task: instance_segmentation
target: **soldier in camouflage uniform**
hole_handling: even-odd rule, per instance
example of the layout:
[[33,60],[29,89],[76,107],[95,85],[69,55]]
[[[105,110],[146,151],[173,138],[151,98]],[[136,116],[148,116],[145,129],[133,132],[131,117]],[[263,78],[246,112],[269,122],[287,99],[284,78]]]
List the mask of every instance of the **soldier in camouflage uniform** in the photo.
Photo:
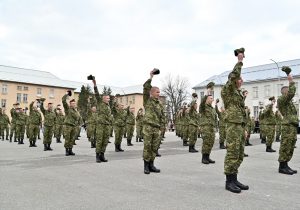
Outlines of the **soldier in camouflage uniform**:
[[97,115],[97,110],[96,106],[93,106],[89,109],[88,110],[87,127],[87,135],[88,139],[91,143],[91,148],[96,148],[96,133]]
[[142,141],[143,135],[142,131],[143,127],[143,119],[144,117],[143,110],[144,109],[140,108],[137,114],[136,119],[136,142],[144,142]]
[[26,121],[25,126],[26,136],[29,140],[30,136],[29,123],[29,116],[27,115],[28,109],[26,106],[25,111],[26,112],[24,112],[26,116],[26,118],[25,123]]
[[274,96],[268,99],[271,101],[271,104],[267,105],[264,114],[265,124],[266,142],[266,152],[275,152],[277,151],[272,149],[272,144],[274,140],[275,136],[275,132],[276,120],[275,115],[273,111],[273,107],[276,101]]
[[130,110],[128,106],[127,113],[126,128],[127,132],[126,130],[127,136],[127,146],[133,146],[133,144],[131,143],[134,131],[135,125],[135,118],[134,114],[135,110],[134,108],[130,108]]
[[288,166],[288,162],[290,161],[293,156],[294,148],[296,143],[297,137],[297,129],[299,120],[298,119],[298,114],[296,108],[293,103],[293,99],[296,92],[296,88],[295,83],[291,74],[287,70],[292,70],[288,67],[282,67],[282,70],[285,70],[288,75],[287,78],[289,82],[289,87],[285,86],[281,90],[282,95],[277,99],[278,108],[283,117],[282,124],[282,135],[280,144],[279,155],[279,173],[291,175],[297,173],[297,171],[292,169]]
[[10,143],[12,140],[13,135],[14,137],[14,142],[17,142],[16,137],[16,110],[19,106],[19,103],[15,103],[14,105],[13,103],[13,107],[10,111],[11,118],[12,120],[11,119],[10,135]]
[[24,139],[25,131],[26,121],[27,115],[25,114],[23,109],[21,108],[17,108],[16,111],[16,135],[18,140],[18,144],[24,144]]
[[126,125],[127,111],[124,110],[124,106],[121,104],[117,104],[119,103],[115,102],[112,108],[112,112],[114,117],[114,123],[113,121],[114,126],[115,138],[115,152],[122,152],[124,151],[121,147],[122,138],[124,134],[124,130]]
[[51,147],[52,139],[54,131],[56,115],[53,109],[53,105],[52,103],[48,103],[47,111],[44,107],[44,103],[45,99],[43,98],[44,99],[40,99],[40,109],[44,116],[44,132],[43,136],[44,138],[43,142],[44,146],[44,151],[51,151],[53,150]]
[[73,145],[77,145],[76,144],[75,140],[80,140],[79,139],[81,130],[81,128],[84,123],[82,117],[81,117],[79,112],[76,108],[77,113],[78,111],[79,118],[77,122],[76,131],[75,139],[74,139],[73,144]]
[[246,127],[247,135],[245,145],[246,146],[252,146],[252,145],[249,141],[251,136],[252,126],[252,121],[250,116],[251,112],[249,108],[246,105],[245,109],[246,115],[246,124],[245,129]]
[[55,130],[54,135],[56,139],[56,143],[62,143],[61,141],[61,137],[63,134],[63,129],[65,118],[65,117],[61,108],[59,106],[55,111],[56,115],[55,124],[56,122],[55,126]]
[[150,72],[150,78],[144,83],[143,87],[143,104],[145,109],[144,124],[143,128],[144,140],[144,148],[143,152],[144,166],[144,173],[148,174],[151,172],[158,173],[161,171],[154,166],[154,162],[160,143],[160,130],[162,122],[164,115],[164,109],[162,105],[159,100],[160,95],[160,91],[158,87],[152,87],[151,83],[155,72],[155,70]]
[[183,142],[183,146],[188,146],[188,140],[189,132],[188,134],[189,126],[189,120],[188,111],[185,103],[183,106],[181,118],[180,123],[181,121],[181,130]]
[[97,110],[98,116],[97,120],[96,133],[96,162],[98,163],[103,162],[107,162],[107,159],[105,159],[104,155],[109,140],[110,134],[110,127],[112,124],[111,113],[110,104],[109,106],[110,96],[108,95],[103,95],[101,99],[96,83],[96,81],[94,78],[93,82],[94,86],[94,91],[97,102]]
[[0,135],[2,138],[3,141],[4,139],[4,130],[6,134],[6,140],[10,140],[8,139],[9,133],[9,125],[10,123],[9,118],[5,113],[5,109],[1,109],[0,107]]
[[39,111],[38,113],[37,107],[38,106],[34,105],[35,101],[33,101],[30,103],[29,110],[30,110],[29,115],[29,131],[30,129],[29,138],[30,146],[28,147],[36,147],[36,142],[38,134],[40,127],[39,127],[42,123],[42,117],[40,113]]
[[226,147],[227,151],[224,163],[224,172],[226,176],[226,182],[225,189],[235,193],[239,193],[243,190],[247,190],[250,188],[248,186],[244,185],[237,180],[237,176],[238,170],[240,166],[243,161],[244,155],[245,137],[248,135],[245,129],[246,117],[244,99],[241,88],[243,81],[241,77],[241,71],[243,64],[244,52],[244,48],[241,48],[234,51],[235,55],[238,57],[238,61],[233,70],[228,76],[228,81],[222,89],[221,94],[223,102],[224,102],[226,118]]
[[276,123],[276,142],[280,142],[281,130],[282,116],[279,110],[278,109],[275,113]]
[[67,101],[67,97],[71,95],[70,92],[69,92],[62,97],[62,101],[65,113],[64,126],[64,131],[65,145],[64,143],[65,151],[65,155],[68,156],[72,156],[76,154],[72,151],[78,130],[77,131],[78,123],[79,119],[80,121],[80,116],[78,111],[76,109],[76,103],[75,99],[70,100],[68,105]]
[[221,107],[221,111],[220,112],[218,106],[219,100],[218,98],[216,101],[215,109],[217,114],[217,115],[219,119],[219,144],[220,144],[219,148],[221,149],[225,149],[225,144],[224,146],[226,136],[226,132],[225,115],[225,111],[223,107]]
[[205,164],[215,163],[216,162],[210,159],[210,155],[215,139],[216,118],[216,113],[214,108],[212,107],[213,97],[211,93],[213,87],[213,83],[209,83],[207,86],[208,90],[208,93],[201,99],[200,108],[199,106],[200,120],[200,127],[203,140],[202,149],[202,163]]
[[190,109],[188,113],[189,115],[189,152],[192,153],[196,153],[199,151],[195,149],[195,145],[197,141],[197,136],[200,125],[199,122],[199,114],[197,111],[197,103],[195,100],[191,102]]
[[259,118],[260,133],[261,143],[264,143],[262,144],[266,143],[266,137],[265,120],[264,116],[265,114],[265,110],[263,110],[263,107],[260,107]]

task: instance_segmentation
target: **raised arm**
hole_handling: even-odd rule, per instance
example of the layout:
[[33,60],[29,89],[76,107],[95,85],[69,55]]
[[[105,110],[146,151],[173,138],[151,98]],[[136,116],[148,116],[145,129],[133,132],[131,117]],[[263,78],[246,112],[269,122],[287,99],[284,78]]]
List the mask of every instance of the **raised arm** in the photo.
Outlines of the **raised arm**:
[[62,97],[62,101],[65,113],[68,114],[69,109],[69,105],[68,105],[66,100],[68,96],[68,94],[66,94]]
[[144,83],[143,88],[143,105],[145,106],[150,97],[150,91],[152,87],[151,83],[152,81],[153,75],[154,77],[153,71],[151,71],[150,74],[150,78]]

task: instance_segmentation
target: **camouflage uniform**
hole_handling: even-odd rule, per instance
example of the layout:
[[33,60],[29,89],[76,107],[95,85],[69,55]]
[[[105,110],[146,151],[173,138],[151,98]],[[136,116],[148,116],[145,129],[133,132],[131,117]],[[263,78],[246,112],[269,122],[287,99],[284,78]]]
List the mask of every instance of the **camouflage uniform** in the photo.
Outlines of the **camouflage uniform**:
[[180,123],[181,121],[181,130],[183,142],[183,146],[188,146],[188,142],[189,132],[188,134],[189,128],[189,119],[188,112],[186,108],[183,108],[181,120]]
[[127,119],[126,121],[127,143],[128,146],[132,145],[131,143],[134,131],[135,125],[135,118],[134,113],[130,112],[129,108],[128,110],[127,108]]
[[143,120],[144,116],[145,115],[141,114],[138,113],[136,117],[136,142],[141,141],[139,142],[143,141],[141,140],[143,137],[142,128],[143,130]]
[[29,122],[29,139],[31,148],[33,145],[34,147],[37,145],[35,145],[38,134],[40,131],[40,126],[42,123],[42,118],[40,112],[39,112],[33,108],[34,101],[33,103],[32,101],[30,105]]
[[260,133],[261,143],[266,143],[266,136],[265,121],[264,114],[264,110],[261,110],[259,113],[259,119]]
[[288,93],[289,94],[280,96],[277,101],[278,107],[279,110],[283,117],[282,122],[282,134],[279,153],[279,157],[278,161],[282,163],[286,163],[290,161],[293,155],[294,149],[296,142],[297,138],[298,116],[297,111],[293,103],[292,99],[294,98],[296,90],[296,87],[294,82],[290,82],[289,87]]
[[245,129],[247,132],[246,140],[245,144],[246,146],[250,146],[253,144],[250,144],[249,139],[250,141],[251,133],[251,123],[250,110],[249,112],[248,108],[245,110],[246,114],[246,122]]
[[220,112],[217,105],[216,104],[215,108],[217,115],[219,119],[219,141],[220,145],[224,145],[226,136],[226,131],[225,116],[225,112]]
[[56,113],[55,128],[55,130],[54,135],[57,140],[57,143],[61,143],[61,139],[60,141],[62,134],[63,136],[63,132],[65,117],[63,113],[59,112],[60,113]]
[[25,128],[27,115],[21,111],[16,113],[16,136],[18,140],[19,144],[23,144],[24,137],[25,133]]
[[43,133],[44,138],[43,143],[45,148],[43,149],[46,150],[52,150],[50,146],[52,142],[52,139],[54,131],[56,115],[54,111],[52,110],[45,110],[44,106],[44,102],[42,101],[41,100],[41,104],[40,108],[42,113],[43,113],[44,117],[44,135]]
[[276,121],[276,141],[279,142],[280,142],[281,131],[282,117],[279,111],[276,111],[275,115]]
[[96,142],[96,130],[97,118],[97,114],[98,116],[97,112],[95,112],[89,111],[87,121],[87,135],[88,139],[91,143],[91,147],[94,148],[95,148]]
[[226,118],[226,145],[227,151],[224,164],[224,173],[227,175],[236,175],[240,166],[243,161],[244,154],[245,136],[245,128],[246,116],[245,109],[244,98],[240,90],[236,86],[236,81],[240,79],[241,74],[242,62],[238,62],[235,66],[232,72],[229,74],[227,83],[222,89],[221,94],[223,102],[224,102]]
[[16,109],[14,108],[13,107],[10,111],[11,119],[13,120],[11,120],[10,135],[10,141],[12,141],[12,137],[14,136],[14,142],[16,142]]
[[6,133],[6,140],[8,140],[9,132],[9,123],[10,125],[9,117],[5,114],[1,112],[3,111],[0,111],[0,135],[2,138],[3,141],[4,139],[4,130]]
[[116,102],[113,107],[112,111],[114,118],[114,123],[113,121],[115,136],[115,148],[116,152],[123,151],[121,148],[121,144],[124,133],[124,131],[126,124],[127,113],[124,109],[120,109],[115,106],[117,106]]
[[266,145],[267,147],[271,147],[274,140],[275,134],[275,129],[276,121],[275,114],[273,112],[273,106],[272,104],[267,106],[264,113],[265,127],[266,141]]
[[189,136],[189,152],[198,152],[195,148],[195,144],[196,144],[199,127],[200,126],[199,115],[194,107],[196,102],[194,100],[191,104],[191,106],[189,112],[188,111],[189,117],[189,132],[188,130]]
[[27,126],[25,126],[26,136],[29,140],[30,136],[30,132],[29,125],[29,117],[25,111],[26,117],[25,123],[26,121],[25,125]]

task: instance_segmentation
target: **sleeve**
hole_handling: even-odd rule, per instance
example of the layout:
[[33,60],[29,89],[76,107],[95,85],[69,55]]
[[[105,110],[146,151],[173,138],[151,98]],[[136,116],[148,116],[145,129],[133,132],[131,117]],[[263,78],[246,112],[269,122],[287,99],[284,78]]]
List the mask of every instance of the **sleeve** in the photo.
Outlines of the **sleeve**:
[[68,114],[69,108],[69,107],[66,100],[68,95],[66,94],[62,97],[62,101],[65,113]]
[[102,100],[99,92],[97,86],[94,86],[94,91],[96,99],[98,103],[102,102]]
[[150,97],[150,91],[152,87],[151,83],[152,81],[152,79],[149,79],[144,83],[143,88],[143,105],[145,106]]

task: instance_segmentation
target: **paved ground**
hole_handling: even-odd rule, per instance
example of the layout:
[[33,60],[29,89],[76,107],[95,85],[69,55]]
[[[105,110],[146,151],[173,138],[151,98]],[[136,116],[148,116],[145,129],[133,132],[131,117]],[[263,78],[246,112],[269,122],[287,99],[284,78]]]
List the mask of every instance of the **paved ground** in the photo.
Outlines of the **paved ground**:
[[[219,150],[216,144],[211,156],[217,163],[213,165],[201,165],[201,153],[192,154],[187,152],[187,147],[183,147],[181,141],[171,133],[167,133],[167,137],[162,145],[160,152],[163,156],[157,159],[156,165],[163,171],[159,174],[143,175],[142,143],[137,143],[132,147],[127,147],[123,139],[124,153],[114,153],[113,144],[109,144],[107,155],[108,163],[95,164],[95,155],[83,133],[74,150],[77,156],[71,157],[64,156],[64,149],[62,144],[53,144],[54,151],[44,152],[40,140],[37,148],[29,148],[27,140],[25,145],[19,145],[0,140],[0,210],[21,209],[30,210],[90,209],[219,209],[300,209],[300,174],[290,176],[279,174],[277,161],[278,153],[265,153],[265,145],[260,144],[257,135],[253,135],[251,140],[256,146],[246,147],[246,152],[251,156],[245,159],[240,169],[239,179],[250,186],[250,190],[237,195],[224,190],[223,165],[225,150]],[[296,149],[290,165],[299,171],[300,167],[300,160],[299,149]],[[280,143],[275,143],[274,147],[277,151]],[[200,148],[201,140],[199,138],[197,148]]]

